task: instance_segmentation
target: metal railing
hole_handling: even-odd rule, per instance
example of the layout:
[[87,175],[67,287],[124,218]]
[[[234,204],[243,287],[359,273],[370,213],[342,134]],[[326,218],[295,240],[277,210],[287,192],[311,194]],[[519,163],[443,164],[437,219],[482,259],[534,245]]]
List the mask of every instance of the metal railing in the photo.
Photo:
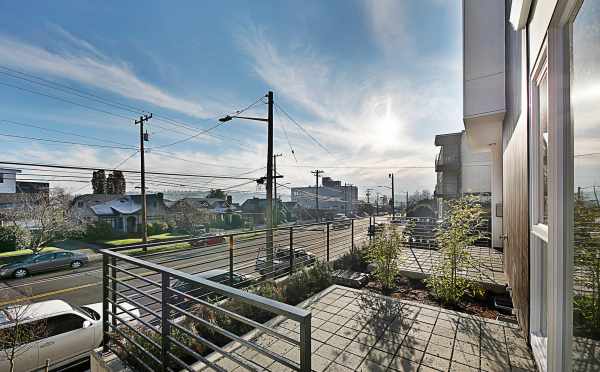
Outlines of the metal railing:
[[[219,371],[220,367],[207,359],[207,350],[217,353],[250,370],[257,368],[253,363],[236,354],[226,351],[223,346],[195,331],[198,325],[229,341],[235,341],[287,367],[298,370],[310,370],[310,312],[254,294],[243,289],[250,288],[259,281],[288,275],[301,268],[312,265],[317,261],[332,261],[368,239],[368,218],[315,224],[286,226],[273,229],[274,266],[265,265],[266,230],[233,233],[209,237],[198,237],[126,246],[103,250],[104,344],[105,350],[112,350],[139,370],[193,370],[194,363],[202,362]],[[208,309],[219,316],[229,318],[300,348],[300,361],[290,360],[246,339],[204,318],[198,308]],[[295,339],[221,306],[227,298],[297,321],[300,329]],[[205,352],[200,352],[183,341],[190,340]],[[134,257],[125,253],[140,254]]]
[[[195,331],[194,327],[200,325],[266,356],[279,363],[295,370],[311,371],[310,351],[311,347],[311,312],[306,310],[279,302],[245,291],[137,258],[105,250],[103,254],[103,343],[105,351],[113,351],[137,369],[153,371],[160,370],[194,370],[193,365],[199,361],[219,370],[224,370],[198,351],[199,347],[216,352],[249,370],[258,369],[253,363],[225,350],[222,346]],[[292,320],[299,323],[299,340],[276,331],[253,320],[235,313],[205,298],[190,295],[183,290],[187,285],[200,287],[223,296]],[[201,305],[219,314],[261,330],[265,333],[298,347],[300,351],[300,363],[277,354],[265,347],[245,339],[194,312],[193,304]],[[156,295],[147,290],[152,287],[159,290],[160,295]],[[196,346],[189,345],[190,339]]]

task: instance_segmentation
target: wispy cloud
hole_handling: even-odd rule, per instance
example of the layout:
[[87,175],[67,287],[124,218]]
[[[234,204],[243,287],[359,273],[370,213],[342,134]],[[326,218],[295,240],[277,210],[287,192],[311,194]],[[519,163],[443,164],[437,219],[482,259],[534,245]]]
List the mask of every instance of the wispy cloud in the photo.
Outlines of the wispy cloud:
[[59,37],[62,47],[57,50],[52,50],[16,39],[6,35],[0,35],[0,64],[21,70],[73,81],[99,88],[124,97],[182,113],[199,118],[207,118],[213,116],[205,110],[204,104],[176,96],[153,84],[145,81],[138,77],[131,67],[127,64],[114,58],[108,58],[92,44],[73,35],[56,25],[53,30]]

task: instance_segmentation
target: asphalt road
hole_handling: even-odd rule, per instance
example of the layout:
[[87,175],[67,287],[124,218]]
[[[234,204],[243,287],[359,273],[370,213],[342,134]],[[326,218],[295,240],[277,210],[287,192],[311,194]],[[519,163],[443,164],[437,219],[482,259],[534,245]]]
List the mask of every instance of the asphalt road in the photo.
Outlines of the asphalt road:
[[[18,280],[11,279],[0,281],[0,306],[17,301],[36,302],[53,299],[61,299],[75,305],[102,302],[102,271],[101,262],[93,262],[80,269],[41,274]],[[137,256],[146,260],[193,274],[216,268],[229,269],[229,245],[226,243],[203,248],[194,248]],[[236,240],[234,246],[234,272],[249,274],[257,274],[255,270],[255,261],[258,255],[265,255],[266,237],[262,234],[243,240]],[[317,227],[302,228],[293,228],[293,244],[295,248],[302,248],[325,260],[327,252],[326,229]],[[331,261],[351,248],[351,229],[330,230],[329,254]],[[355,232],[354,241],[357,246],[367,240],[368,218],[355,221]],[[275,231],[274,247],[289,248],[290,240],[289,229]],[[143,276],[154,281],[158,276],[141,268],[135,268],[130,271]],[[135,279],[127,282],[131,286],[143,285],[141,280]],[[117,277],[123,278],[127,276],[123,274]]]

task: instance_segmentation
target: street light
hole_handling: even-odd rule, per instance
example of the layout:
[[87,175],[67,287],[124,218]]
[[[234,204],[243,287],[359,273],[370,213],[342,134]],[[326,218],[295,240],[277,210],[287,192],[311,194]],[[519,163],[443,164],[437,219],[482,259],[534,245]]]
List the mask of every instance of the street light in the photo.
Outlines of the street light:
[[266,218],[267,227],[266,242],[267,264],[269,271],[269,275],[273,275],[273,233],[272,229],[273,223],[273,144],[273,107],[274,103],[273,96],[273,92],[269,91],[266,96],[267,97],[268,113],[267,118],[240,116],[236,114],[232,115],[227,115],[217,120],[222,123],[228,122],[235,118],[249,120],[264,122],[267,122],[268,126],[267,168],[266,181],[266,194],[267,199]]

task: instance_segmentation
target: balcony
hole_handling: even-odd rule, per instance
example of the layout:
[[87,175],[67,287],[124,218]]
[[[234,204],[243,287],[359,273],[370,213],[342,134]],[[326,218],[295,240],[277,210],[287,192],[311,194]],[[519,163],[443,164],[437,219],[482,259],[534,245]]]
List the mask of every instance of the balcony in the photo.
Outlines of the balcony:
[[[368,241],[368,221],[364,219],[338,226],[334,222],[278,228],[273,233],[273,269],[263,270],[258,264],[258,258],[265,248],[266,230],[224,235],[225,245],[203,246],[201,238],[184,239],[199,248],[181,253],[175,251],[159,255],[151,253],[141,257],[132,257],[121,253],[140,245],[103,251],[103,352],[116,354],[132,370],[238,371],[243,370],[299,371],[394,370],[406,371],[429,370],[535,370],[525,340],[521,337],[516,324],[487,319],[422,303],[383,296],[372,292],[335,285],[326,287],[299,303],[284,303],[275,292],[257,291],[255,285],[271,278],[286,280],[317,261],[330,262]],[[433,264],[441,258],[435,239],[436,221],[431,218],[414,218],[406,221],[399,228],[410,231],[410,239],[406,239],[400,269],[406,277],[425,277],[431,274]],[[471,279],[503,291],[505,280],[502,272],[502,254],[486,248],[471,247],[478,263],[463,273]],[[222,278],[216,282],[202,275],[213,270],[223,270]],[[261,320],[248,315],[250,307],[263,314]],[[136,305],[139,314],[124,306],[124,302]],[[191,256],[197,257],[197,264],[188,263]],[[166,243],[152,243],[144,246],[153,247]]]

